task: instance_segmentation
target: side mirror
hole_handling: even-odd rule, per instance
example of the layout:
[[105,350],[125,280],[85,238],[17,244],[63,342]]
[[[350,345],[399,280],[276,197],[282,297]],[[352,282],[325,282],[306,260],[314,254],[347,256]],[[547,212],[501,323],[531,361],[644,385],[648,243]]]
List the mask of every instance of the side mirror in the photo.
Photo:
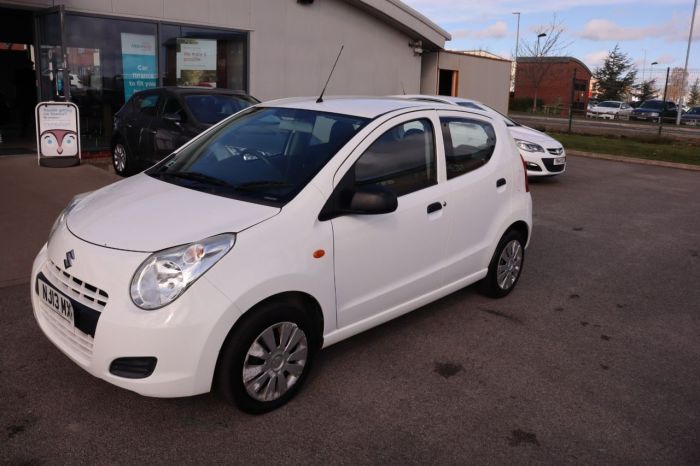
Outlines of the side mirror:
[[394,192],[384,188],[376,186],[369,186],[355,191],[352,196],[348,208],[349,213],[368,215],[383,214],[392,212],[396,210],[398,206],[398,199]]
[[324,221],[346,215],[375,215],[389,213],[395,211],[398,206],[398,201],[396,193],[380,186],[368,186],[357,189],[342,189],[335,192],[330,198],[319,214],[319,220]]

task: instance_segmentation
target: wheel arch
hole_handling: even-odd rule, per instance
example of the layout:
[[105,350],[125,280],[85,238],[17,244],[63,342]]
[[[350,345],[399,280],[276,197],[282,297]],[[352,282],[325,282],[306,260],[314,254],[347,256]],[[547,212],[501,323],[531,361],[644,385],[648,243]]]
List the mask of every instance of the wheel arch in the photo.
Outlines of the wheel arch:
[[258,302],[242,313],[230,329],[219,350],[212,380],[213,384],[217,379],[223,350],[238,328],[245,322],[250,319],[258,308],[272,304],[292,304],[297,306],[305,312],[312,321],[316,332],[317,342],[315,342],[317,349],[323,348],[323,339],[324,321],[323,312],[320,303],[311,295],[305,292],[297,291],[285,291],[270,296]]

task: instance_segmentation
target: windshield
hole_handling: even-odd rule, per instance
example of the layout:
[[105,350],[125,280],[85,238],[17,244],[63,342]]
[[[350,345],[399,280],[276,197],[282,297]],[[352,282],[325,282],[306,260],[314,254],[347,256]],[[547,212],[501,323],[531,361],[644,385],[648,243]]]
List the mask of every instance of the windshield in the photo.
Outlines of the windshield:
[[655,109],[661,109],[663,105],[663,101],[646,101],[638,108]]
[[598,105],[599,107],[612,108],[619,108],[621,104],[620,102],[610,101],[606,101],[599,104]]
[[693,107],[686,113],[695,115],[696,114],[700,114],[700,107]]
[[362,118],[300,109],[255,107],[242,113],[223,126],[205,135],[178,153],[172,155],[146,172],[150,176],[170,183],[213,194],[272,205],[282,205],[292,199],[328,161],[331,157],[351,139],[369,120]]
[[185,103],[194,116],[199,122],[207,124],[214,124],[235,113],[256,103],[252,100],[243,96],[219,94],[193,94],[184,96]]
[[475,109],[483,111],[487,109],[500,115],[504,119],[504,123],[509,127],[520,126],[520,125],[494,109],[482,103],[478,105],[472,102],[458,102],[458,105],[468,108]]

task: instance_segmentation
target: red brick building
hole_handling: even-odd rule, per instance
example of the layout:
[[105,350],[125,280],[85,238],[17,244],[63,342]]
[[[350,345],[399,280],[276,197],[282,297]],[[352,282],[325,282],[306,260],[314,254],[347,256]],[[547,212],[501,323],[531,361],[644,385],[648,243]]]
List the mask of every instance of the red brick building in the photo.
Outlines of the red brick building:
[[[572,86],[574,91],[573,106],[574,110],[584,110],[587,104],[592,73],[586,65],[574,57],[518,57],[514,93],[514,99],[537,98],[539,108],[546,107],[554,112],[567,115],[572,95]],[[574,83],[574,70],[576,74],[576,80]]]

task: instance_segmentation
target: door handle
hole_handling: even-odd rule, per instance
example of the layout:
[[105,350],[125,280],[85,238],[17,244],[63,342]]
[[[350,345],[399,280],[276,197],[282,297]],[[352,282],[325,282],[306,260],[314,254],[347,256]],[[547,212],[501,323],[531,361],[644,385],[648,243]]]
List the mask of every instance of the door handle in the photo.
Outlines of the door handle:
[[497,188],[498,188],[505,185],[506,184],[506,180],[505,178],[501,178],[497,180],[496,184]]
[[443,206],[442,203],[438,202],[434,202],[427,206],[427,213],[430,214],[435,212],[441,210]]

